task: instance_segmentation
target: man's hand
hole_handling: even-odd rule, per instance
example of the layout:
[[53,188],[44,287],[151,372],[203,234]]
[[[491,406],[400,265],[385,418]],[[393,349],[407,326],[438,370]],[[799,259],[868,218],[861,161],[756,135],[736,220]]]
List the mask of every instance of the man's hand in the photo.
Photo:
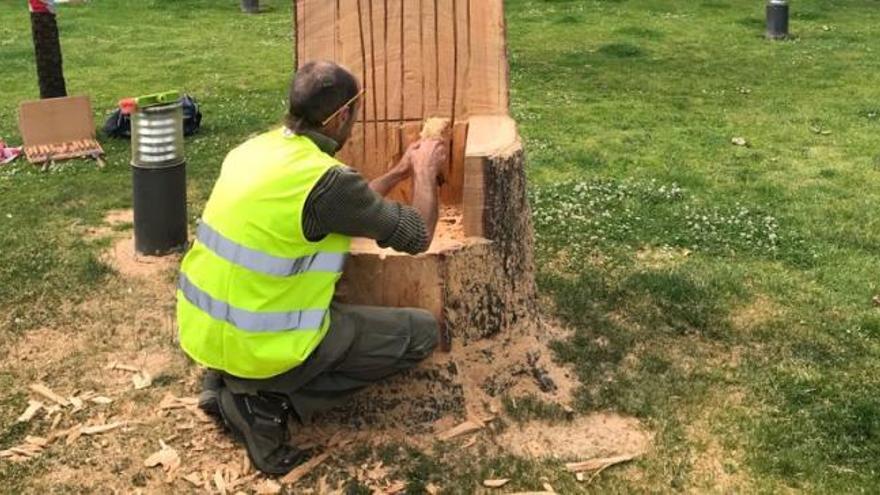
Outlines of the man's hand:
[[401,160],[396,165],[381,176],[373,180],[369,184],[370,188],[383,197],[387,196],[390,191],[399,183],[409,178],[413,175],[413,157],[421,142],[416,142],[409,146]]
[[[438,184],[442,184],[445,180],[448,173],[448,152],[445,143],[437,139],[422,140],[417,143],[420,145],[413,149],[411,146],[412,154],[411,158],[414,174],[419,175],[423,174],[435,178]],[[407,153],[411,153],[409,149]]]

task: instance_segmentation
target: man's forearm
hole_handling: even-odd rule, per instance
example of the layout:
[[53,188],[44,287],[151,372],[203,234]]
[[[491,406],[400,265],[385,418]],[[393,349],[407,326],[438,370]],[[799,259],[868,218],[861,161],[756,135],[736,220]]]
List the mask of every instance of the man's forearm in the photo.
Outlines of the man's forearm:
[[394,187],[406,178],[406,174],[400,170],[400,167],[396,167],[383,175],[373,180],[369,183],[369,187],[378,194],[383,197],[387,196]]
[[439,214],[438,190],[436,174],[426,173],[419,171],[414,174],[413,201],[412,206],[417,210],[424,220],[427,229],[428,239],[428,245],[430,245],[433,239]]

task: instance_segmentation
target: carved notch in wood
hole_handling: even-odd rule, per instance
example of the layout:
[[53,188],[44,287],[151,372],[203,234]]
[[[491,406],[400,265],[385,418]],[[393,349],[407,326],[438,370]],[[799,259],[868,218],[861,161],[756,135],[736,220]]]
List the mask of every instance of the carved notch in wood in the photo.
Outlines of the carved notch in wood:
[[[373,242],[357,240],[339,292],[346,301],[361,304],[423,307],[435,313],[453,335],[466,341],[496,333],[534,312],[534,290],[532,262],[532,234],[523,166],[523,153],[515,124],[508,114],[508,73],[502,0],[295,0],[296,55],[299,65],[311,60],[332,60],[345,66],[360,78],[366,92],[353,135],[338,157],[371,180],[385,172],[417,138],[425,118],[444,117],[453,123],[450,169],[447,182],[441,190],[442,217],[434,244],[427,254],[414,257],[379,249]],[[406,187],[394,192],[394,199],[409,202]]]

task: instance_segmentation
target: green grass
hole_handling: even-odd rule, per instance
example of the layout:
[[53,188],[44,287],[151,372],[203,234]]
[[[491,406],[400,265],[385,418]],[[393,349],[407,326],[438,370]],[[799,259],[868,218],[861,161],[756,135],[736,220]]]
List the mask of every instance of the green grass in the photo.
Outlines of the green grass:
[[[792,3],[793,41],[771,43],[762,38],[762,2],[739,0],[508,0],[512,108],[527,146],[536,229],[540,288],[554,300],[560,317],[577,330],[572,340],[555,344],[559,359],[574,364],[585,385],[577,397],[577,411],[614,410],[640,417],[657,434],[654,450],[631,469],[609,470],[588,488],[594,491],[746,491],[877,492],[880,488],[880,311],[869,302],[880,290],[880,221],[874,212],[880,204],[880,69],[877,0],[804,0]],[[103,1],[62,8],[60,18],[69,91],[90,94],[98,122],[120,97],[173,88],[192,92],[203,106],[206,121],[200,134],[188,140],[191,216],[197,215],[225,154],[233,145],[280,119],[292,61],[289,1],[263,1],[275,9],[261,16],[237,16],[235,1]],[[57,316],[58,302],[81,297],[109,272],[98,258],[102,245],[80,238],[78,225],[97,224],[107,209],[131,206],[126,143],[106,142],[110,166],[100,171],[87,162],[74,162],[44,174],[22,163],[0,169],[0,342]],[[408,451],[393,458],[415,493],[429,481],[442,481],[455,493],[469,493],[483,476],[514,477],[517,489],[532,488],[544,476],[559,490],[585,490],[553,467],[512,458],[440,452],[430,457]],[[37,95],[26,12],[18,2],[0,1],[0,61],[8,77],[0,78],[0,135],[15,144],[17,102]],[[520,401],[513,417],[559,416],[555,409],[530,400]],[[20,486],[35,466],[0,471]],[[0,401],[3,417],[14,415],[11,397]],[[720,474],[704,468],[707,457],[719,460]],[[732,146],[732,137],[747,138],[749,147]],[[8,431],[3,445],[23,432]]]

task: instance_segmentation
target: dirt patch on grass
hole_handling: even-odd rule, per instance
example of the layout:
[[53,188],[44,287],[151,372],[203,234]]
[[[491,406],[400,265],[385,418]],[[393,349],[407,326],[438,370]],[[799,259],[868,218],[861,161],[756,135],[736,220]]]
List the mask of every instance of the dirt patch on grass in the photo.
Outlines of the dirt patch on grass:
[[551,458],[563,460],[581,460],[627,454],[644,454],[651,444],[651,436],[637,419],[610,413],[599,413],[575,419],[570,422],[555,424],[547,424],[543,422],[531,422],[521,426],[513,426],[498,437],[498,443],[510,452],[524,457],[541,458]]
[[724,436],[737,434],[733,432],[718,432],[716,424],[730,424],[730,422],[719,418],[743,407],[744,393],[740,391],[718,394],[701,409],[697,417],[692,419],[686,430],[690,445],[694,446],[695,454],[692,458],[691,473],[691,484],[698,492],[711,491],[721,493],[749,493],[749,480],[744,467],[743,452],[734,447],[725,445]]
[[125,237],[115,241],[111,251],[103,258],[107,263],[122,275],[126,277],[145,279],[151,279],[176,268],[179,262],[179,256],[152,257],[138,254],[135,250],[134,238],[130,237]]
[[111,237],[117,232],[124,229],[133,223],[133,210],[129,209],[121,209],[119,210],[112,210],[106,213],[103,219],[103,223],[98,226],[88,226],[82,229],[81,235],[88,239],[97,239]]
[[734,328],[739,331],[748,332],[756,330],[782,317],[784,310],[779,304],[763,295],[759,295],[747,304],[734,309],[730,313],[730,321]]
[[673,268],[683,263],[691,255],[691,251],[687,249],[664,246],[657,247],[651,246],[644,246],[636,252],[636,259],[642,267],[656,270],[661,269]]

